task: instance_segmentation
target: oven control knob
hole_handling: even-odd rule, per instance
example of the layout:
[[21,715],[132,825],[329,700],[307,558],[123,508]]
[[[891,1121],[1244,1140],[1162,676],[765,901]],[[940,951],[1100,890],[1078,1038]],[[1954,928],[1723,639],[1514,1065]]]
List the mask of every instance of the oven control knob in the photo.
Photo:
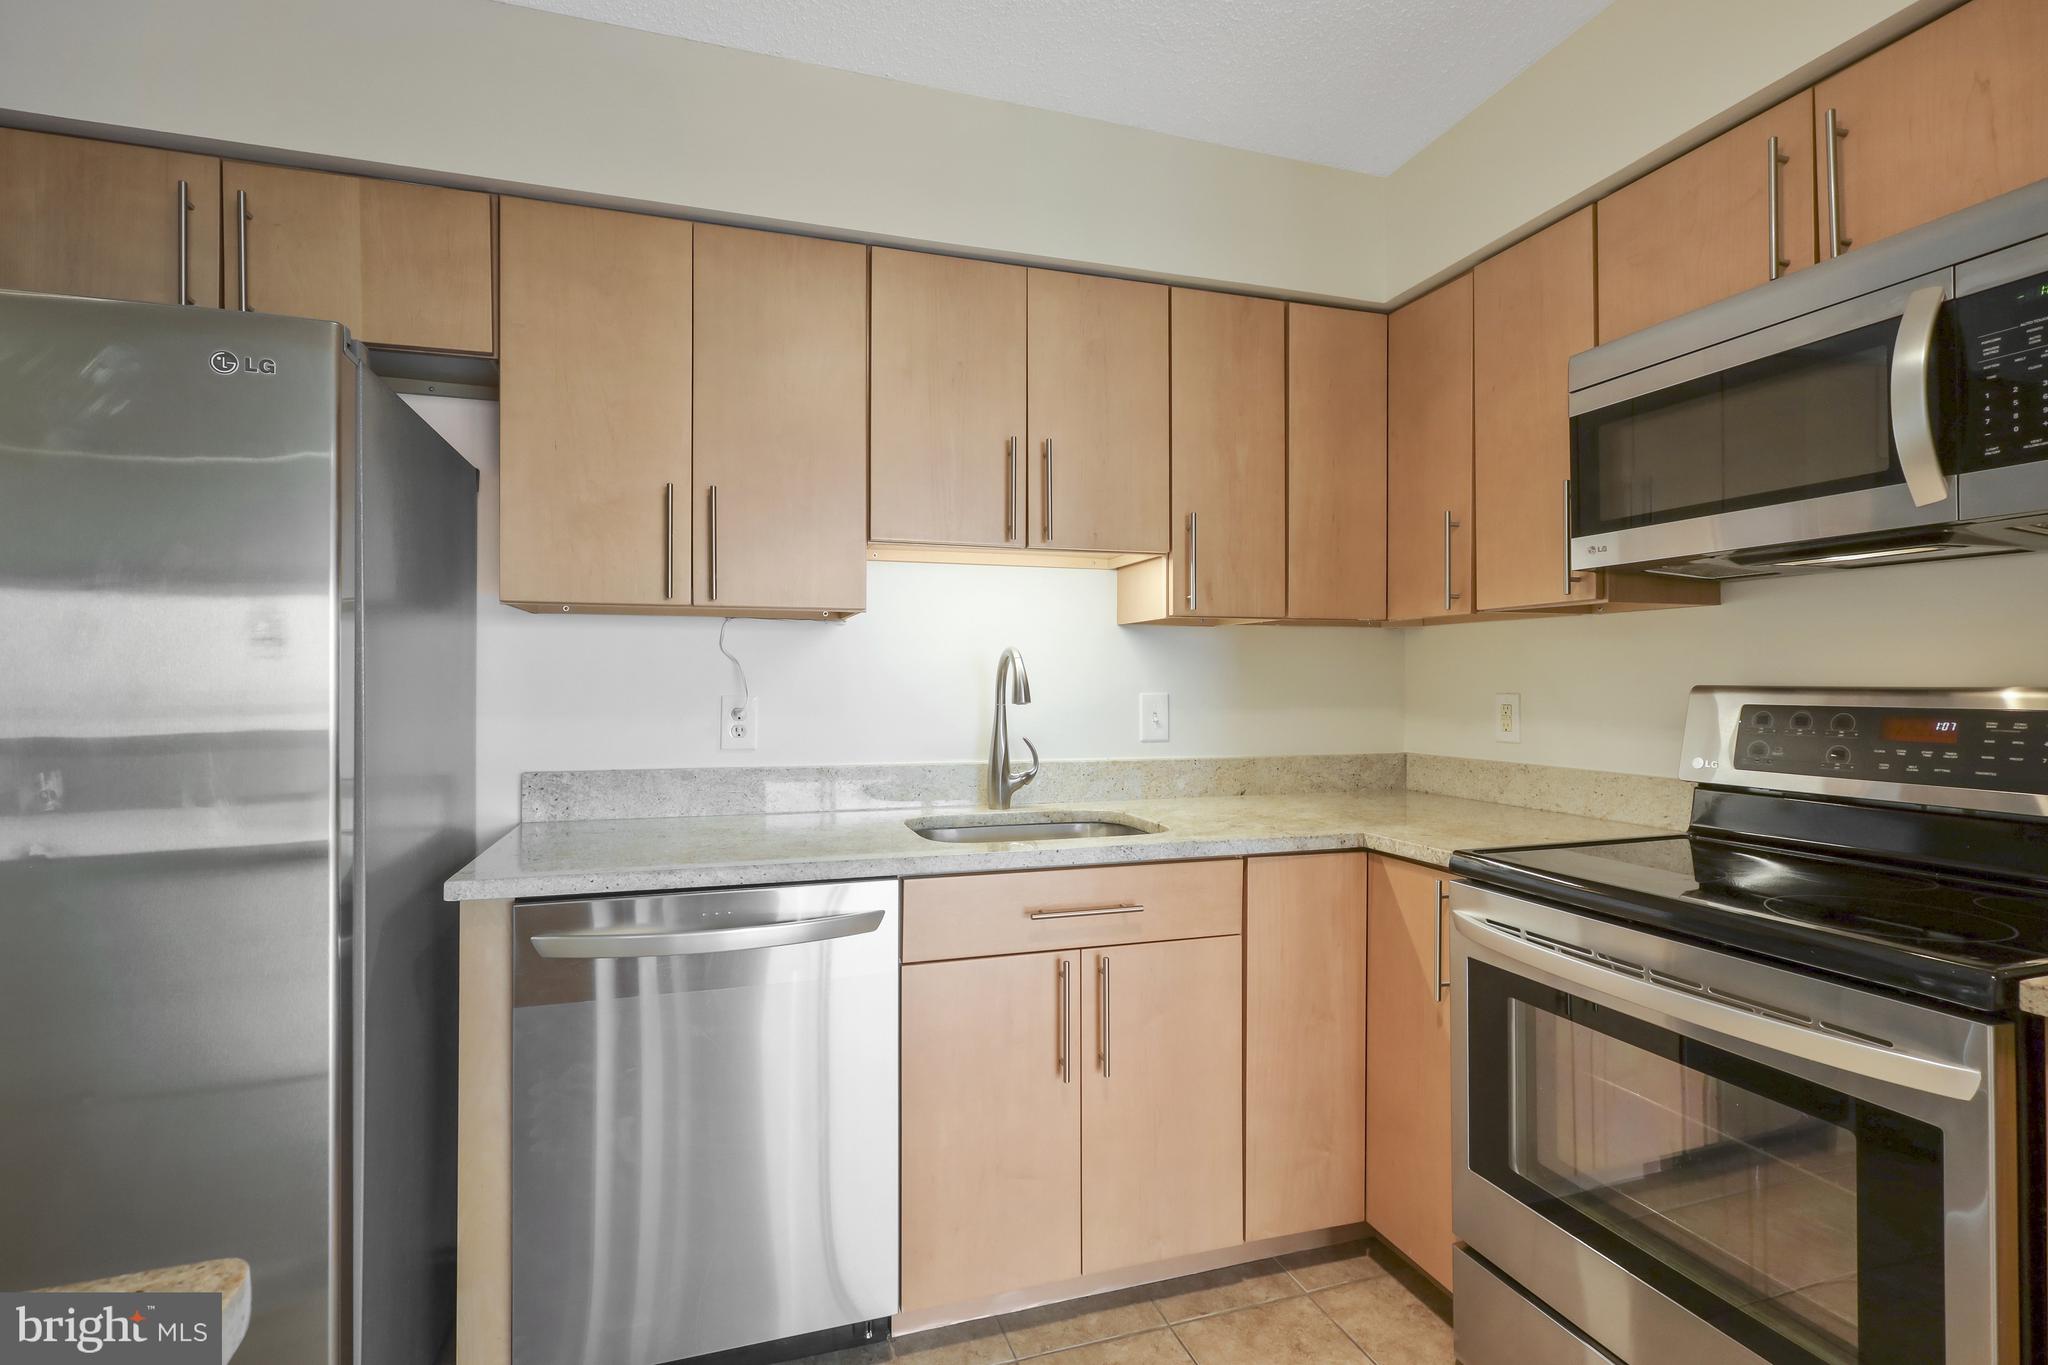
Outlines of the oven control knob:
[[1842,767],[1849,765],[1851,758],[1850,750],[1846,746],[1834,745],[1827,750],[1825,756],[1826,760],[1831,766]]
[[1750,742],[1746,751],[1748,757],[1753,760],[1760,761],[1768,759],[1770,755],[1770,747],[1767,741],[1759,739]]
[[1855,734],[1856,722],[1853,716],[1846,712],[1837,714],[1831,719],[1830,728],[1834,734],[1845,736]]
[[1766,711],[1756,711],[1752,717],[1752,726],[1759,731],[1767,731],[1773,728],[1775,721],[1773,713]]

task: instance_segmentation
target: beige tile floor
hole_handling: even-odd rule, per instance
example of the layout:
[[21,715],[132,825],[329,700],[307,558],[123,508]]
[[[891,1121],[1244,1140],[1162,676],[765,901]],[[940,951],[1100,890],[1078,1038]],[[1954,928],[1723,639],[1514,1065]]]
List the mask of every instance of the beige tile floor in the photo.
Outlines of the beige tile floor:
[[883,1344],[813,1358],[798,1365],[869,1365],[890,1360],[918,1365],[996,1365],[1027,1360],[1050,1365],[1414,1365],[1453,1365],[1452,1331],[1445,1319],[1384,1265],[1367,1243],[1301,1253],[912,1335]]

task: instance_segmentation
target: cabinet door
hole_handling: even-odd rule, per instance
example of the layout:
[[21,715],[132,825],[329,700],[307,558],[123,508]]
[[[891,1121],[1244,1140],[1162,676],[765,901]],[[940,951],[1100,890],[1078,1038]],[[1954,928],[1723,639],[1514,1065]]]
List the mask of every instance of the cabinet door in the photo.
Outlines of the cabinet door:
[[[179,302],[181,215],[186,229],[182,242],[186,302],[208,307],[219,305],[220,162],[215,158],[15,129],[0,129],[0,288],[159,303]],[[177,197],[180,180],[187,186],[183,206]]]
[[1247,861],[1245,952],[1245,1239],[1255,1240],[1356,1223],[1365,1217],[1367,1026],[1367,857],[1349,852],[1258,858]]
[[1473,280],[1468,273],[1394,312],[1389,326],[1388,512],[1388,616],[1398,621],[1466,615],[1472,605],[1473,451]]
[[1595,345],[1593,210],[1588,207],[1481,264],[1474,270],[1474,578],[1478,610],[1512,609],[1594,599],[1595,574],[1570,574],[1566,500],[1571,469],[1567,369],[1570,357]]
[[[1813,123],[1817,145],[1825,146],[1827,113],[1835,110],[1840,251],[1868,245],[1942,216],[2048,177],[2048,87],[2042,80],[2042,59],[2048,52],[2048,5],[2039,0],[1973,0],[1822,82],[1816,89]],[[1824,152],[1817,172],[1822,206],[1821,240],[1828,255],[1827,168]]]
[[690,486],[692,224],[664,218],[508,198],[501,203],[500,592],[507,603],[661,608],[689,603],[689,520],[682,505]]
[[[399,348],[487,354],[495,350],[492,299],[492,203],[489,194],[345,175],[228,161],[222,171],[222,199],[228,229],[222,236],[221,257],[227,307],[242,304],[240,262],[246,234],[248,310],[336,320],[364,343]],[[246,219],[236,227],[238,195],[246,195]]]
[[902,970],[902,1297],[905,1310],[930,1308],[1075,1277],[1081,1273],[1081,1150],[1080,955],[1040,954],[916,964]]
[[1452,1247],[1451,1002],[1448,987],[1448,929],[1441,891],[1450,881],[1437,870],[1377,856],[1370,859],[1367,1012],[1367,1062],[1366,1217],[1373,1230],[1445,1286],[1450,1284]]
[[1277,301],[1178,288],[1172,290],[1172,553],[1170,557],[1168,611],[1173,616],[1259,618],[1284,616],[1287,610],[1286,381],[1285,305]]
[[[1816,225],[1813,177],[1812,91],[1805,91],[1598,201],[1598,339],[1603,343],[1771,280],[1771,208],[1776,203],[1779,276],[1810,265],[1815,261]],[[1775,136],[1781,161],[1773,164],[1769,149]]]
[[1287,616],[1297,619],[1378,621],[1386,615],[1386,316],[1378,314],[1300,304],[1287,305]]
[[1091,951],[1084,955],[1082,1272],[1091,1274],[1234,1245],[1243,1240],[1241,938],[1230,936],[1151,943]]
[[1166,286],[1035,269],[1028,271],[1029,355],[1027,541],[1036,548],[1161,555],[1168,549],[1169,491],[1169,304]]
[[1021,267],[876,247],[871,254],[871,298],[870,537],[877,541],[1020,548],[1025,540],[1023,492],[1026,389],[1026,271]]
[[694,433],[695,600],[699,606],[803,612],[858,611],[865,605],[867,453],[867,252],[861,245],[769,232],[700,225],[696,234]]

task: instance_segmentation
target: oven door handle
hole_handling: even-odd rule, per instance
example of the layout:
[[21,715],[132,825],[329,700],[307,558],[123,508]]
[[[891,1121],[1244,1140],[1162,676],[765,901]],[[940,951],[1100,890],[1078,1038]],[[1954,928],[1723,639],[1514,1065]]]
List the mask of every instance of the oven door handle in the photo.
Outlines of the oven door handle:
[[1495,926],[1483,913],[1457,909],[1453,913],[1463,930],[1490,952],[1605,997],[1652,1011],[1758,1046],[1869,1078],[1958,1101],[1973,1100],[1983,1086],[1983,1074],[1975,1068],[1930,1058],[1766,1014],[1655,982],[1627,969],[1538,945]]
[[1932,385],[1936,332],[1947,294],[1939,284],[1915,289],[1906,302],[1893,351],[1890,370],[1890,410],[1893,440],[1907,487],[1915,506],[1928,506],[1946,500],[1949,494],[1937,439]]

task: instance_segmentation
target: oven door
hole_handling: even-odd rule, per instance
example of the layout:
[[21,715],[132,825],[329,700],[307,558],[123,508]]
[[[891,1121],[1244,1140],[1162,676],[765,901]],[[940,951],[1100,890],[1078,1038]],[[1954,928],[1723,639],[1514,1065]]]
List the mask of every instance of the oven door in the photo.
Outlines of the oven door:
[[2018,1349],[2012,1030],[1462,884],[1453,894],[1456,1086],[1455,1232],[1471,1249],[1627,1365],[2017,1365]]
[[1574,569],[1652,567],[1754,553],[1762,561],[1790,546],[1885,540],[1958,520],[1955,459],[1959,383],[1952,324],[1943,305],[1955,293],[1952,272],[1943,270],[1699,349],[1571,393],[1572,479],[1568,492]]

